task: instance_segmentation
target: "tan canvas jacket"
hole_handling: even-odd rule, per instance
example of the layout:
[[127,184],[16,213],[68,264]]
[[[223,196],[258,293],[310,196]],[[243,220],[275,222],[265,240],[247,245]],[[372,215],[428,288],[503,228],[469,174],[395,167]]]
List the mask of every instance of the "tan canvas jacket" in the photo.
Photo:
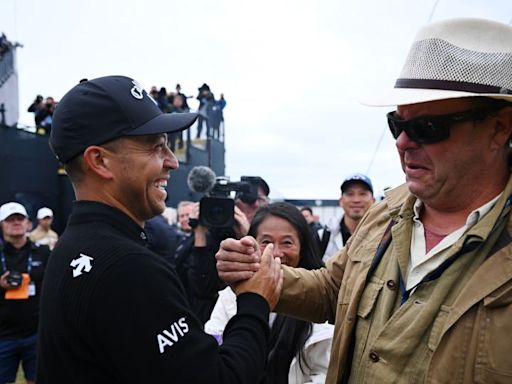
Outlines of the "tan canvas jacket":
[[[491,254],[470,279],[450,308],[442,307],[435,321],[429,344],[433,352],[427,373],[425,383],[512,383],[512,222],[509,214],[507,224]],[[405,199],[412,197],[404,185],[389,192],[383,202],[371,208],[344,249],[330,260],[324,269],[313,271],[284,267],[285,279],[282,296],[277,307],[277,311],[318,322],[329,321],[335,323],[331,359],[326,383],[341,383],[347,381],[351,362],[351,343],[359,302],[364,289],[367,272],[391,218],[398,222],[412,218],[402,217],[400,210]],[[512,179],[510,179],[500,201],[506,200],[512,191]]]

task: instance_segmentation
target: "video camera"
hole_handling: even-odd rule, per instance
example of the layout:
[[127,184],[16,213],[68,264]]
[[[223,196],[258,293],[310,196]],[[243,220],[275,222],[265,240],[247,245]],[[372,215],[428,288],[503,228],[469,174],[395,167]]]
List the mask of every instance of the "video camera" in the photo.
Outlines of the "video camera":
[[230,182],[228,177],[218,177],[215,184],[207,196],[203,197],[200,201],[200,210],[199,223],[209,228],[231,228],[234,224],[234,201],[230,196],[231,192],[236,192],[236,197],[245,203],[252,204],[257,200],[258,196],[259,177],[246,176],[242,176],[240,182]]
[[234,218],[234,199],[230,197],[232,192],[236,192],[236,197],[245,203],[252,204],[258,199],[258,189],[262,179],[256,176],[242,176],[239,182],[231,182],[227,176],[216,177],[215,173],[209,168],[204,166],[197,166],[192,169],[188,176],[187,183],[192,191],[206,194],[200,201],[199,224],[211,229],[232,228],[235,223]]

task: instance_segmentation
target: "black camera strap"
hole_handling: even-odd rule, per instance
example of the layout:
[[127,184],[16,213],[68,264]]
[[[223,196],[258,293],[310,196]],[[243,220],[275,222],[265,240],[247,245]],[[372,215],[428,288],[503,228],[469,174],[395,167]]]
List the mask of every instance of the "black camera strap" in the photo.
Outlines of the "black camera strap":
[[[5,256],[3,252],[1,252],[0,255],[0,259],[2,266],[3,272],[2,274],[8,271],[6,263],[6,259]],[[28,256],[27,267],[27,273],[30,275],[32,268],[32,252],[29,252]]]

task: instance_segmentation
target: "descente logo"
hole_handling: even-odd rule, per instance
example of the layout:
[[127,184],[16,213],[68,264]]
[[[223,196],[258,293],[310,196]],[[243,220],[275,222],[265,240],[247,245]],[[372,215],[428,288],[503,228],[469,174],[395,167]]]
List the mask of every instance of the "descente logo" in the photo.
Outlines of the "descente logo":
[[162,332],[157,335],[157,339],[160,353],[161,354],[165,352],[165,348],[173,346],[182,337],[189,331],[189,327],[184,316],[177,321],[173,322],[168,329],[164,329]]

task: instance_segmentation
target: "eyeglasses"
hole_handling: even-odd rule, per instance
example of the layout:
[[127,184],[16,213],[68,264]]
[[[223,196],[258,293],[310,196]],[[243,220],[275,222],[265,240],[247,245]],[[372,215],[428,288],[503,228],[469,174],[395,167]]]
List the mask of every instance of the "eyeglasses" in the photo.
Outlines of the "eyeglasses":
[[456,113],[443,115],[422,116],[407,120],[398,119],[395,115],[396,111],[389,112],[387,115],[388,125],[393,136],[396,140],[404,130],[409,138],[419,144],[430,144],[439,142],[448,139],[450,135],[450,129],[453,124],[469,121],[480,121],[484,119],[490,114],[504,107],[500,105],[478,108]]

